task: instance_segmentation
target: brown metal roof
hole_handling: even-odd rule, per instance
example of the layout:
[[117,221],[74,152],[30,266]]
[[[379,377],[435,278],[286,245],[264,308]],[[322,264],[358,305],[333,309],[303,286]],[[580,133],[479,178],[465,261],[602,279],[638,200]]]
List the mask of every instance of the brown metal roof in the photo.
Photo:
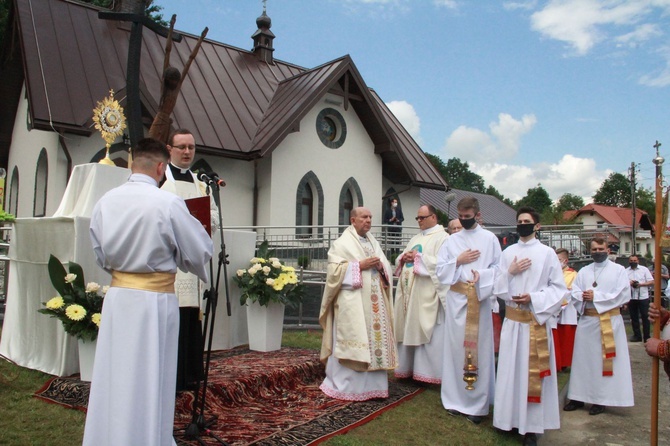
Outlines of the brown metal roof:
[[[370,90],[348,55],[310,70],[277,60],[271,65],[261,61],[251,52],[206,39],[189,70],[172,117],[174,128],[185,127],[191,129],[202,153],[245,159],[268,155],[293,130],[302,117],[328,92],[340,94],[359,116],[383,161],[384,175],[394,182],[441,189],[446,186],[442,178],[376,93]],[[110,88],[125,102],[125,76],[130,24],[98,19],[98,8],[66,0],[45,0],[35,1],[13,0],[32,123],[34,128],[88,134],[93,132],[91,115],[96,103],[108,94]],[[141,65],[140,87],[145,122],[150,122],[157,109],[166,39],[144,29]],[[198,36],[183,33],[183,41],[173,44],[170,63],[181,71],[195,45]],[[6,155],[9,149],[8,137],[4,133],[0,138],[0,152]],[[4,63],[0,83],[11,72],[15,81],[20,77]],[[6,97],[0,89],[0,97]]]

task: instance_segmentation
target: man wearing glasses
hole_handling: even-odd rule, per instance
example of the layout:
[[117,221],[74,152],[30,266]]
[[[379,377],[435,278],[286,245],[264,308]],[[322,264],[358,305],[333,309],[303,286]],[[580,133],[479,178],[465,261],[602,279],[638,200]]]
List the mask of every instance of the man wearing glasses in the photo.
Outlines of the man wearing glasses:
[[414,236],[396,261],[396,274],[400,273],[395,298],[395,334],[398,350],[399,365],[395,372],[396,378],[412,378],[415,380],[435,384],[441,383],[444,330],[444,300],[449,287],[441,284],[436,277],[437,255],[441,246],[449,236],[437,222],[436,209],[431,205],[423,205],[418,210],[416,220],[421,231]]
[[[452,415],[462,415],[475,424],[479,424],[488,413],[493,399],[495,382],[492,307],[495,298],[492,293],[498,264],[501,256],[500,243],[493,233],[481,227],[476,221],[481,217],[478,199],[470,196],[460,200],[457,206],[458,216],[463,229],[449,237],[439,250],[436,271],[439,282],[450,287],[445,301],[445,332],[441,396],[443,407]],[[476,379],[467,389],[463,380],[467,377],[469,381]],[[464,367],[468,372],[464,377]]]
[[[204,376],[203,361],[203,350],[204,344],[200,314],[200,296],[204,286],[195,275],[178,271],[175,282],[175,291],[179,300],[180,314],[180,324],[177,373],[177,390],[179,391],[195,387]],[[184,199],[197,198],[207,195],[207,186],[202,182],[198,180],[196,174],[189,169],[194,162],[195,152],[195,142],[194,137],[188,129],[179,129],[169,136],[167,147],[170,153],[170,162],[165,172],[166,180],[161,189],[175,194]],[[212,230],[218,226],[218,213],[214,201],[210,199],[211,219]]]

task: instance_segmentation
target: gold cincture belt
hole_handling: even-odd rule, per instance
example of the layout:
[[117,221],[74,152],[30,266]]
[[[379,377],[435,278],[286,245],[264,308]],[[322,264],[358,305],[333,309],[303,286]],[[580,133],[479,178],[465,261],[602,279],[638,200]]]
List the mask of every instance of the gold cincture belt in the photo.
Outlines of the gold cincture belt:
[[505,317],[511,320],[522,323],[529,324],[529,331],[530,335],[529,344],[529,367],[528,390],[528,402],[533,403],[541,403],[542,377],[550,376],[551,372],[550,367],[549,344],[545,325],[540,325],[534,317],[531,311],[512,307],[506,305]]
[[176,274],[164,272],[144,273],[132,273],[117,271],[112,271],[112,278],[111,287],[116,287],[167,293],[175,293],[174,283]]
[[620,308],[615,308],[600,314],[595,308],[587,308],[584,312],[584,316],[595,317],[599,317],[600,321],[603,364],[602,376],[613,376],[613,358],[616,357],[616,348],[611,320],[612,316],[620,315]]
[[459,282],[451,286],[451,290],[457,293],[465,295],[467,299],[466,321],[464,343],[465,350],[464,363],[464,367],[468,365],[468,356],[471,355],[471,365],[478,368],[478,347],[479,321],[480,305],[476,291],[476,287],[474,283],[468,282]]

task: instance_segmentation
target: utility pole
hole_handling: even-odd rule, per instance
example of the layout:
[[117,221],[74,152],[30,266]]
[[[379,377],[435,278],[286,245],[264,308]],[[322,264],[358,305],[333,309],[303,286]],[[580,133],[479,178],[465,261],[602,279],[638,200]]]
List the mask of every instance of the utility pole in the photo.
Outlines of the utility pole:
[[631,186],[631,195],[632,217],[632,226],[631,234],[632,244],[631,255],[637,255],[636,248],[636,187],[635,172],[636,168],[634,162],[631,162],[631,166],[629,171]]

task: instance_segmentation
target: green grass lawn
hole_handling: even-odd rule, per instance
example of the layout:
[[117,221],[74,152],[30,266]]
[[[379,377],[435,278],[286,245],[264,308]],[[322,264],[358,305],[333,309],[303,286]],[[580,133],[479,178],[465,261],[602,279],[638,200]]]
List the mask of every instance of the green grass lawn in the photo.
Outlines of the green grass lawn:
[[[462,417],[452,417],[441,407],[439,386],[427,386],[425,391],[400,405],[386,412],[374,420],[343,435],[332,438],[325,443],[330,446],[425,445],[447,444],[454,445],[511,445],[519,443],[520,436],[496,431],[492,426],[490,415],[480,426],[475,426]],[[50,375],[20,367],[0,359],[0,445],[71,446],[81,444],[85,419],[85,415],[81,412],[41,401],[31,396],[50,378]],[[321,332],[317,330],[300,331],[294,330],[284,330],[282,346],[316,349],[320,348]],[[559,378],[559,387],[565,384],[568,374],[560,373]]]

